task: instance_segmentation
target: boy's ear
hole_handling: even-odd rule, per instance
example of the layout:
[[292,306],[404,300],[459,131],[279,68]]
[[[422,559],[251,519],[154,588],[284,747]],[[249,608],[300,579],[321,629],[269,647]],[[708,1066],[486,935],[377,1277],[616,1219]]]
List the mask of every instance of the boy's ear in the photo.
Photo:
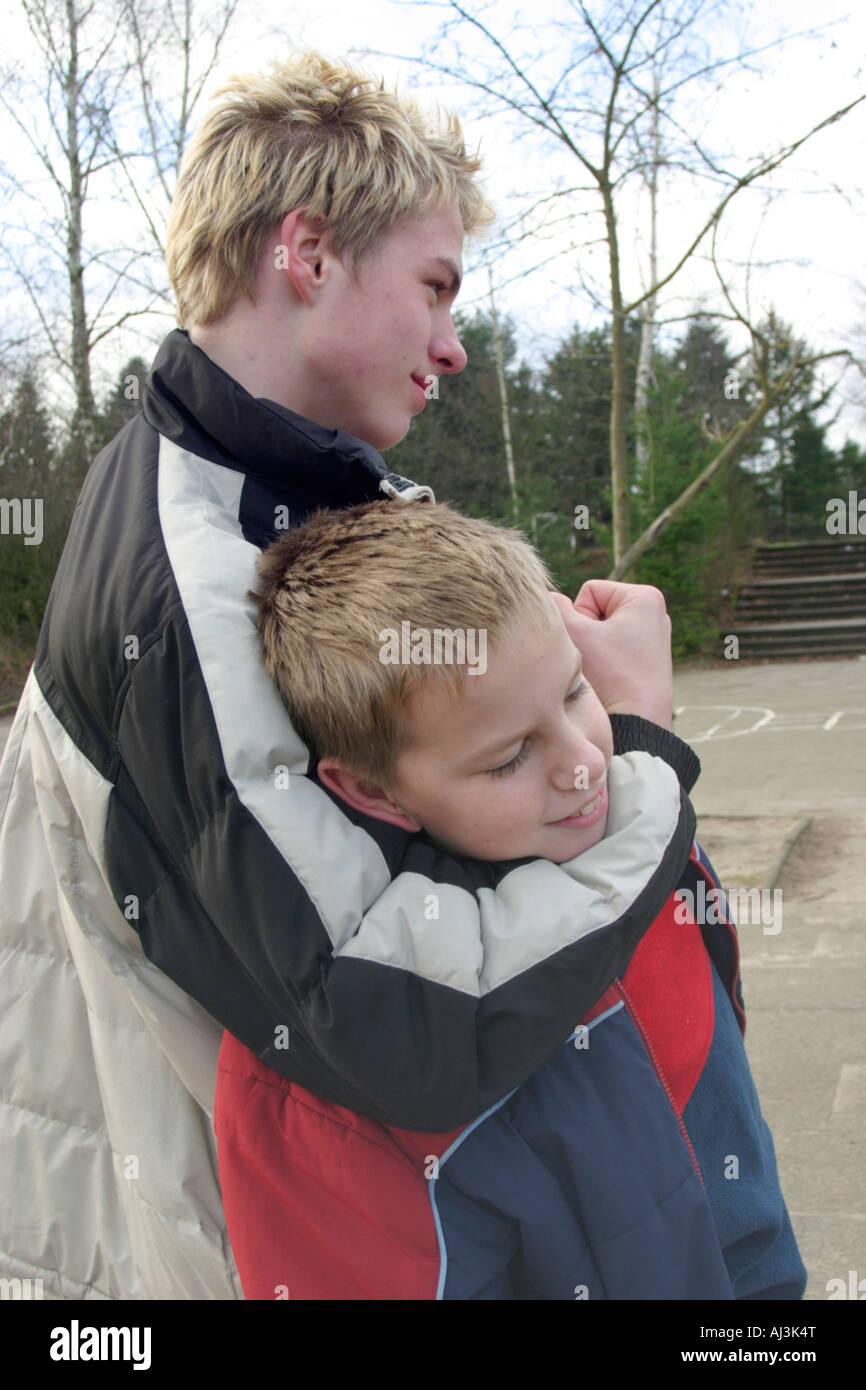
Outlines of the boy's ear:
[[348,804],[364,814],[414,832],[420,831],[422,827],[418,821],[404,813],[383,788],[363,779],[333,758],[323,758],[318,761],[317,776],[321,782]]
[[334,257],[327,229],[323,223],[306,218],[302,210],[295,210],[285,216],[280,226],[279,268],[285,272],[298,295],[305,304],[311,304],[317,290],[324,284],[329,260]]

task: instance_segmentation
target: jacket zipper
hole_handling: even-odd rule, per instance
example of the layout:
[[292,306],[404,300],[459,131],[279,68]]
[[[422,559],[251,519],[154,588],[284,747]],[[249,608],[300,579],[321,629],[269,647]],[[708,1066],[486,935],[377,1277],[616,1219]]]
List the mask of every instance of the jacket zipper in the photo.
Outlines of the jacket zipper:
[[705,1191],[706,1187],[702,1175],[691,1141],[681,1116],[676,1107],[671,1089],[655,1054],[654,1050],[641,1021],[622,982],[618,979],[613,985],[619,992],[633,1022],[638,1030],[658,1078],[662,1085],[672,1110],[675,1115],[694,1167]]

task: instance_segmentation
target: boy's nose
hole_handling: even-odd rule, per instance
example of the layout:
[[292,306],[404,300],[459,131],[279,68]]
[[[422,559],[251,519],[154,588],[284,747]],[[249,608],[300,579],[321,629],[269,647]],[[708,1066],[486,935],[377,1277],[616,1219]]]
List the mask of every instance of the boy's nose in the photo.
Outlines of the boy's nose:
[[551,780],[556,789],[563,792],[575,792],[586,791],[595,787],[604,776],[607,764],[604,752],[589,740],[579,738],[570,741],[567,748],[560,749],[551,774]]
[[431,344],[430,349],[431,356],[442,374],[455,374],[460,372],[467,366],[468,356],[460,340],[453,323],[449,321],[449,329],[441,335],[436,337]]

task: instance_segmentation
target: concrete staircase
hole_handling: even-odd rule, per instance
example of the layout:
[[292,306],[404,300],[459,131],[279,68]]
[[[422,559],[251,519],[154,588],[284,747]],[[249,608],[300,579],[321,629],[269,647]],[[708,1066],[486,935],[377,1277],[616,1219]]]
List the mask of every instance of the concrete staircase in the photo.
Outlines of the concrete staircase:
[[757,546],[751,580],[740,588],[733,629],[739,639],[739,657],[784,659],[866,653],[866,538],[845,535],[824,540]]

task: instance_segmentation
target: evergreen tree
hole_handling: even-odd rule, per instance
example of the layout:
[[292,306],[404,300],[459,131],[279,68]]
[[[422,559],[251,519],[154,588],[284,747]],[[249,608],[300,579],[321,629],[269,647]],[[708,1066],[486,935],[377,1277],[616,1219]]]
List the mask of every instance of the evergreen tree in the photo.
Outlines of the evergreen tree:
[[[607,540],[611,521],[610,476],[610,426],[611,348],[609,327],[583,330],[577,325],[548,362],[540,380],[540,404],[535,464],[539,471],[554,481],[569,512],[582,503],[588,507],[594,536]],[[626,322],[628,389],[633,395],[640,336],[639,322]],[[633,453],[634,437],[631,431],[628,438],[629,451]]]
[[[821,389],[817,383],[814,368],[808,368],[801,375],[795,388],[769,412],[755,440],[752,455],[754,470],[765,498],[766,539],[782,540],[791,538],[799,528],[792,509],[801,505],[805,494],[794,476],[798,466],[826,468],[821,460],[817,437],[806,425],[827,403],[833,389]],[[775,376],[789,366],[795,357],[804,358],[813,355],[807,345],[797,338],[792,327],[771,311],[758,329],[771,344],[770,370]],[[798,431],[800,435],[800,465],[795,461],[794,446]]]
[[149,369],[143,358],[137,355],[130,358],[122,368],[114,386],[106,395],[96,421],[97,449],[101,448],[111,440],[127,422],[140,412],[143,385]]
[[3,487],[13,478],[16,486],[37,476],[41,479],[54,465],[54,449],[52,432],[48,411],[43,403],[36,370],[32,365],[28,365],[17,383],[9,403],[0,416],[0,464],[3,468]]
[[26,366],[0,416],[0,496],[3,500],[4,533],[0,535],[0,610],[3,635],[24,642],[35,642],[55,569],[61,551],[74,501],[65,485],[64,471],[59,467],[51,423],[35,367]]
[[[488,316],[477,314],[472,320],[454,318],[471,365],[466,372],[440,378],[422,413],[414,417],[408,436],[387,455],[389,466],[396,472],[430,486],[438,498],[469,514],[505,520],[510,513],[510,497],[502,432],[501,409],[492,324]],[[506,323],[500,330],[509,387],[512,379],[510,366],[516,352],[512,327]],[[518,457],[518,472],[523,463]]]
[[863,492],[866,481],[866,458],[852,441],[847,441],[840,452],[834,451],[827,442],[828,426],[819,424],[810,411],[804,411],[791,431],[790,450],[786,470],[785,492],[788,534],[803,539],[821,539],[826,536],[827,504],[833,497],[847,500],[848,490]]
[[[681,340],[656,356],[654,371],[656,385],[649,402],[650,457],[645,475],[637,479],[632,496],[632,533],[638,534],[700,474],[717,452],[718,444],[711,434],[730,429],[749,411],[746,384],[720,327],[710,319],[690,321]],[[717,617],[724,594],[734,586],[742,553],[761,524],[760,496],[747,466],[740,462],[719,475],[662,534],[636,565],[632,580],[655,585],[664,592],[672,618],[674,655],[680,657],[713,645],[717,634]]]
[[838,495],[847,495],[849,490],[858,491],[861,498],[866,496],[866,450],[850,439],[845,442],[840,451],[837,474]]

